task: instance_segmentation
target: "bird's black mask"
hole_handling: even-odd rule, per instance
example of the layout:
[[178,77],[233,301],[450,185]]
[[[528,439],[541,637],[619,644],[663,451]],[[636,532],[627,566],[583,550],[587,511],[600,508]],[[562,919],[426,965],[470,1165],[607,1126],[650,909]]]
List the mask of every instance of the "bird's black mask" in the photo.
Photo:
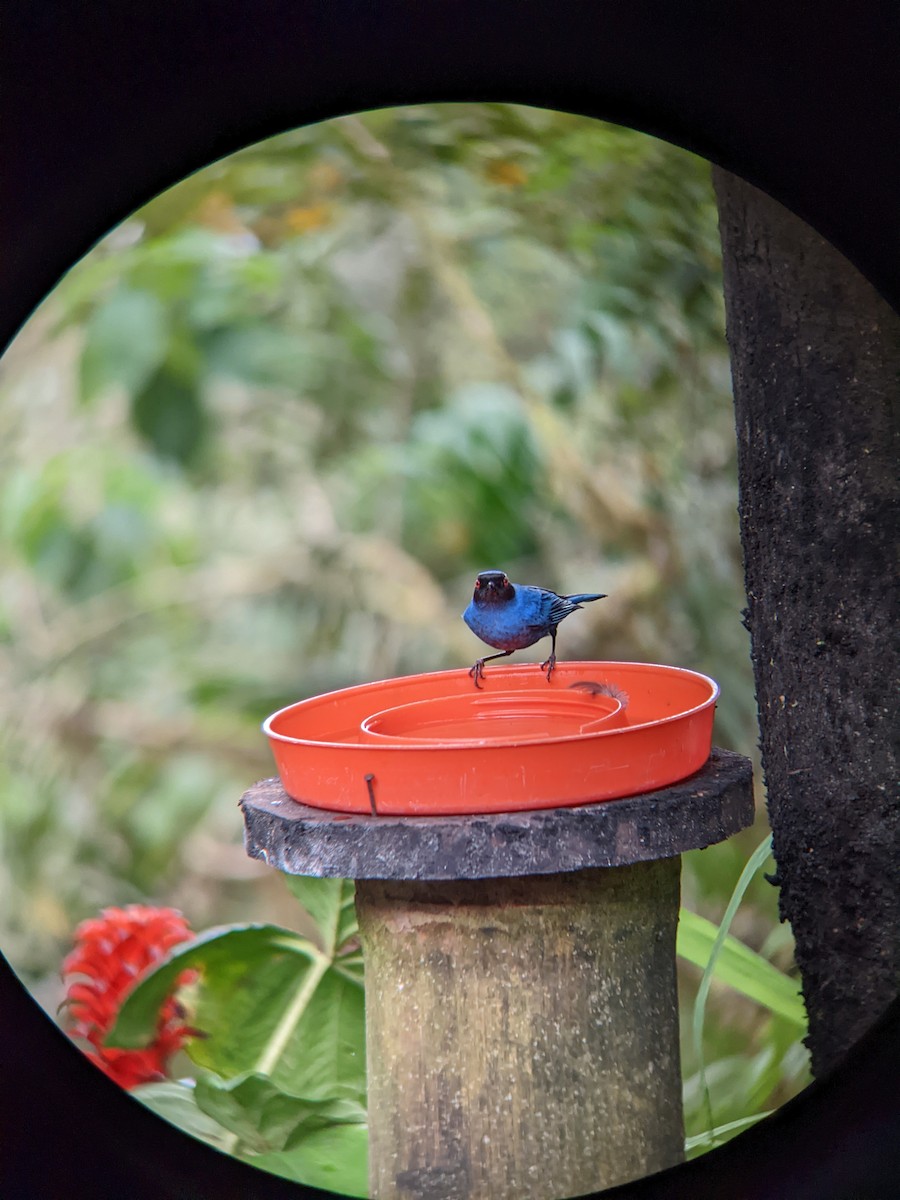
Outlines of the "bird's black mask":
[[511,601],[515,595],[515,589],[505,574],[500,571],[491,570],[482,572],[476,577],[473,599],[477,606]]

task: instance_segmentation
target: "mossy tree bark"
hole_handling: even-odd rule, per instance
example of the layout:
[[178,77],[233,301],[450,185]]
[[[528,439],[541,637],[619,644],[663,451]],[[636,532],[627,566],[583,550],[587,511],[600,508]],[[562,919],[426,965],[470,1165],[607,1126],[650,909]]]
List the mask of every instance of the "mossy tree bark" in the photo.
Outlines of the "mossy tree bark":
[[723,248],[726,310],[735,397],[740,479],[740,513],[763,757],[783,916],[791,921],[810,1023],[808,1042],[816,1075],[831,1067],[889,1003],[900,984],[900,820],[896,702],[900,665],[895,547],[898,526],[897,421],[900,392],[900,320],[854,267],[809,227],[774,201],[736,177],[714,169]]
[[442,883],[357,881],[357,905],[366,964],[371,1192],[377,1198],[544,1200],[594,1191],[670,1166],[682,1158],[683,1135],[675,963],[680,861],[678,857],[624,867],[585,870],[561,875]]

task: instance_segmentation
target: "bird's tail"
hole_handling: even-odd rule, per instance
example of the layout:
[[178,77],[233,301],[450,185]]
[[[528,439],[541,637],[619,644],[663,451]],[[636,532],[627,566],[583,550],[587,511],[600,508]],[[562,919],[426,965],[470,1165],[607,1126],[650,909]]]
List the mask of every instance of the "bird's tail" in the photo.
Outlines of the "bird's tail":
[[587,602],[595,601],[603,598],[607,598],[607,594],[576,594],[565,596],[566,600],[576,605]]

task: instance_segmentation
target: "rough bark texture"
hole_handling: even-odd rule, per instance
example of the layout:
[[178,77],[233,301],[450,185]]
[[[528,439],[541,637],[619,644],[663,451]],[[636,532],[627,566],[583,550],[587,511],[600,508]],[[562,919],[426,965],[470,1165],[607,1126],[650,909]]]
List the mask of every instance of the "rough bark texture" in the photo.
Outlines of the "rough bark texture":
[[900,981],[900,825],[897,724],[898,641],[895,545],[898,527],[897,418],[900,395],[900,320],[856,270],[815,232],[767,196],[721,170],[714,171],[724,257],[726,311],[735,396],[740,480],[740,512],[762,748],[783,915],[792,923],[810,1023],[808,1042],[816,1075],[833,1065],[894,997]]
[[559,876],[439,883],[357,881],[357,907],[365,956],[370,1130],[370,1190],[376,1200],[539,1200],[578,1195],[651,1173],[681,1160],[683,1141],[675,957],[680,859],[674,858],[626,867],[588,870]]

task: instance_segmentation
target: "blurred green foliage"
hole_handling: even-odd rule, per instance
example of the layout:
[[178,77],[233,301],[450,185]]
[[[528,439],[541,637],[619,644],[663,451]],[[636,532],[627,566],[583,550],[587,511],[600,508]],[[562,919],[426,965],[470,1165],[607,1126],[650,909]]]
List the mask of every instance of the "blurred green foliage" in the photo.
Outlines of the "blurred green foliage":
[[[227,920],[298,920],[269,871],[244,858],[236,799],[249,783],[273,770],[258,724],[270,710],[310,694],[380,676],[470,664],[479,648],[460,620],[476,570],[500,565],[513,577],[567,591],[601,589],[611,596],[564,631],[563,655],[670,662],[709,672],[722,686],[716,741],[755,755],[756,730],[737,531],[735,449],[715,207],[705,162],[641,134],[578,117],[497,103],[380,110],[290,132],[208,167],[138,211],[73,268],[9,350],[0,380],[0,712],[2,716],[0,934],[5,953],[48,1008],[59,999],[56,968],[75,922],[106,904],[154,898],[182,907],[196,929]],[[805,1055],[776,1017],[714,986],[707,1010],[707,1067],[718,1124],[747,1115],[747,1091],[771,1108],[805,1081]],[[766,831],[764,817],[746,836],[685,858],[685,903],[717,921],[747,856]],[[777,924],[773,888],[756,878],[733,931],[783,969],[792,965],[790,930]],[[689,1134],[704,1129],[700,1102],[691,1102],[694,1058],[685,1026]],[[681,974],[686,1020],[700,971]]]
[[[188,1039],[183,1057],[190,1074],[140,1086],[134,1093],[161,1115],[210,1144],[288,1178],[358,1196],[367,1195],[368,1130],[363,972],[352,880],[284,876],[288,889],[301,904],[313,928],[312,939],[272,925],[238,925],[216,929],[171,949],[128,994],[106,1041],[115,1046],[137,1048],[153,1040],[161,1006],[186,969],[191,981],[178,993],[192,1026],[203,1036]],[[727,932],[752,878],[771,855],[771,839],[768,835],[749,859],[719,926],[682,907],[678,926],[677,955],[703,971],[693,1014],[693,1033],[700,1069],[685,1085],[689,1117],[703,1129],[685,1140],[687,1155],[699,1154],[768,1114],[762,1104],[795,1066],[797,1037],[807,1026],[797,982]],[[748,1060],[735,1055],[745,1078],[725,1097],[736,1110],[716,1119],[702,1044],[706,1001],[714,978],[779,1018],[781,1036],[771,1037],[762,1051]]]
[[367,1195],[366,1071],[363,966],[357,929],[352,880],[299,878],[286,880],[312,922],[312,939],[272,925],[245,925],[216,929],[176,948],[128,995],[108,1040],[122,1046],[143,1046],[154,1037],[160,1007],[186,967],[198,975],[183,995],[192,1023],[206,1035],[187,1041],[190,1074],[169,1082],[144,1084],[134,1092],[164,1117],[217,1147],[287,1178],[357,1196]]

